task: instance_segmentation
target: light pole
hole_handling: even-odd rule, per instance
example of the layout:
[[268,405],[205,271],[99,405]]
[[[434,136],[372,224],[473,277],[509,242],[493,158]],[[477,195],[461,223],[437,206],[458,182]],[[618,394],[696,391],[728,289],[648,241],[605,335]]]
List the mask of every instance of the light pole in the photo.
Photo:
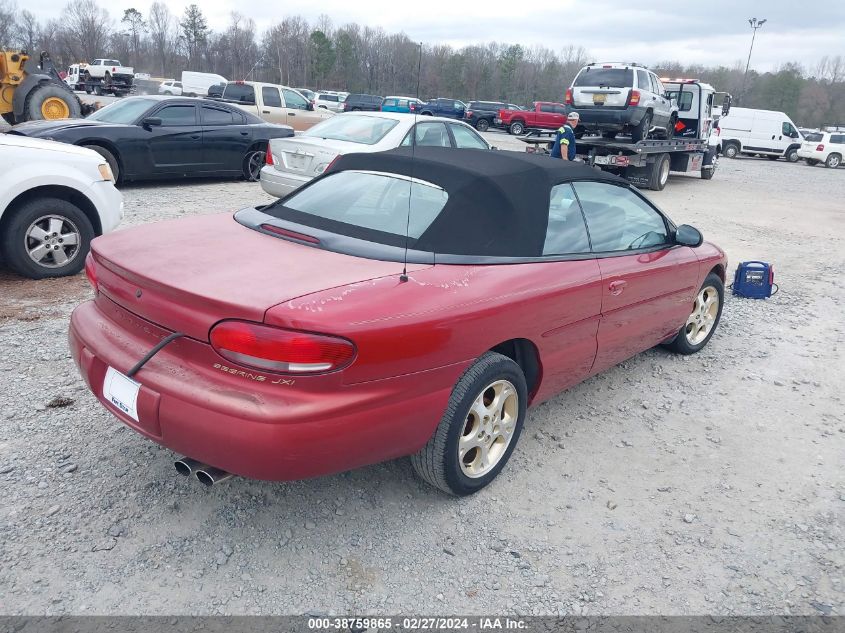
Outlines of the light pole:
[[744,101],[747,77],[750,64],[750,60],[756,35],[756,31],[768,20],[764,19],[759,20],[756,18],[750,18],[748,21],[753,31],[751,43],[749,50],[746,67],[744,75],[741,94]]

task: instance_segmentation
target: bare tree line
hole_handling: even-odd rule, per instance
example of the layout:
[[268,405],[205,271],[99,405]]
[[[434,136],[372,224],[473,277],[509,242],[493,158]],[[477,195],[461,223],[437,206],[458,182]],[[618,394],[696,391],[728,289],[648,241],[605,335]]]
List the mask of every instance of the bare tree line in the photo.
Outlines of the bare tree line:
[[[547,47],[492,42],[458,49],[443,45],[419,45],[404,34],[352,23],[335,27],[327,15],[311,23],[299,16],[289,16],[260,34],[253,19],[233,11],[225,30],[211,31],[199,5],[189,5],[181,16],[174,15],[163,2],[153,2],[147,15],[131,7],[116,20],[94,0],[76,0],[65,6],[58,17],[41,22],[27,9],[18,10],[14,0],[0,0],[0,46],[23,48],[33,53],[47,49],[61,66],[102,57],[114,57],[156,77],[178,78],[182,70],[214,72],[232,79],[255,79],[294,86],[373,93],[504,100],[526,104],[536,100],[560,101],[578,69],[589,60],[583,47],[569,46],[557,52]],[[710,67],[662,62],[654,69],[664,76],[694,76],[711,83],[719,90],[729,92],[744,106],[787,111],[799,125],[814,126],[845,122],[845,60],[839,55],[823,57],[814,68],[806,69],[797,64],[787,64],[775,72],[759,74],[751,70],[743,91],[744,68],[740,62],[732,67]]]

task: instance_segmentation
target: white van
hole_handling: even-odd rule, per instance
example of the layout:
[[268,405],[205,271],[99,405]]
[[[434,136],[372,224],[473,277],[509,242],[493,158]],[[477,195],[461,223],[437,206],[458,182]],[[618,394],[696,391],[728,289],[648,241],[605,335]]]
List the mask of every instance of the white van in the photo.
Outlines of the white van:
[[208,88],[218,84],[225,84],[229,81],[224,77],[218,74],[189,71],[183,71],[181,77],[182,90],[181,94],[185,96],[208,96]]
[[727,115],[720,118],[718,122],[722,153],[729,158],[734,158],[739,154],[764,155],[773,161],[783,156],[790,162],[796,162],[799,158],[797,153],[803,139],[800,133],[788,115],[782,112],[736,107],[732,107]]

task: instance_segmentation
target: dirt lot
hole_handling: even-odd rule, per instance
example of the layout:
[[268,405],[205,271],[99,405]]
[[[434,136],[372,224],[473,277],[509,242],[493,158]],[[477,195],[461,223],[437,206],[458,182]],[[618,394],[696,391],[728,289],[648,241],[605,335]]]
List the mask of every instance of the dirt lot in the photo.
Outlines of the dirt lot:
[[[845,614],[845,407],[843,403],[845,172],[751,159],[723,161],[713,182],[674,176],[665,192],[649,194],[676,220],[693,224],[726,249],[732,263],[757,258],[775,263],[781,293],[767,301],[729,299],[719,331],[704,352],[684,359],[653,349],[533,409],[512,461],[495,484],[470,499],[450,499],[418,482],[405,460],[320,479],[293,483],[269,483],[235,479],[211,490],[174,474],[172,454],[123,427],[84,389],[65,344],[67,317],[74,306],[91,295],[83,276],[58,281],[28,282],[0,272],[0,406],[0,611],[13,614],[424,613],[751,614]],[[190,182],[126,187],[127,226],[190,214],[228,211],[266,199],[258,185],[241,182]]]

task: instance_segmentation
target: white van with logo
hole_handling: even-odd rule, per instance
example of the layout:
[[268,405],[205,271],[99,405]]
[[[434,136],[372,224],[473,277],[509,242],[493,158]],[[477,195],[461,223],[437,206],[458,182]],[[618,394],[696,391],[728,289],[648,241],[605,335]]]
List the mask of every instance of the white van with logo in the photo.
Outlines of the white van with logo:
[[731,107],[728,115],[721,117],[718,123],[722,153],[729,158],[734,158],[741,153],[751,155],[763,155],[772,160],[784,157],[790,162],[796,162],[803,138],[789,116],[782,112],[736,107]]

